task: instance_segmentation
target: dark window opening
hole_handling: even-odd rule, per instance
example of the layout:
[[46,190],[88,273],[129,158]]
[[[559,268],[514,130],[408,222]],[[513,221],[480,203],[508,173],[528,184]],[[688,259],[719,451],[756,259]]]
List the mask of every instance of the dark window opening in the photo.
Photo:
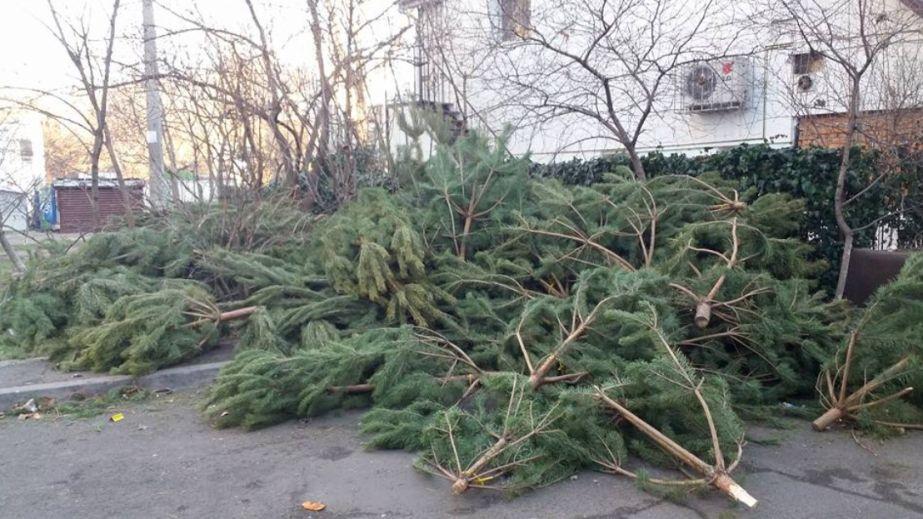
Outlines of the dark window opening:
[[20,151],[20,156],[23,161],[31,161],[34,155],[32,141],[28,139],[19,139]]
[[810,74],[816,72],[822,68],[824,59],[823,55],[815,51],[810,51],[810,52],[795,54],[791,56],[793,74],[798,75]]

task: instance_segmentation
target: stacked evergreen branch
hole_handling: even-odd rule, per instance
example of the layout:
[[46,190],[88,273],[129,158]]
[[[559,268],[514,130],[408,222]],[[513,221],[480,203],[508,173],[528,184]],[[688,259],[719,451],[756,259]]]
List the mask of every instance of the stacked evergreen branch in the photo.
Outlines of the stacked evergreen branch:
[[[247,325],[242,341],[255,351],[242,353],[220,377],[205,412],[218,424],[256,426],[358,404],[372,407],[362,423],[371,445],[420,451],[419,468],[449,479],[456,493],[472,487],[494,487],[514,491],[550,483],[589,466],[636,477],[622,462],[634,456],[660,466],[692,465],[702,478],[682,482],[683,487],[714,484],[737,499],[753,502],[727,475],[737,464],[743,431],[733,403],[770,407],[783,398],[808,394],[805,373],[814,373],[839,340],[831,324],[836,314],[812,291],[810,277],[817,269],[803,244],[791,237],[796,227],[778,216],[799,211],[800,203],[778,194],[755,200],[716,178],[665,176],[644,183],[616,173],[592,187],[568,187],[553,181],[529,180],[524,165],[475,135],[441,148],[420,177],[394,194],[371,189],[316,228],[315,247],[300,266],[307,278],[321,273],[331,284],[306,297],[304,283],[289,281]],[[298,322],[305,334],[278,331],[286,300],[308,301],[329,292],[380,309]],[[646,434],[612,418],[613,407],[600,399],[597,386],[626,413],[646,424]],[[407,324],[399,341],[373,326]],[[401,297],[404,286],[422,287],[426,299]],[[683,446],[667,452],[650,431]],[[389,378],[394,370],[401,372],[402,385]]]
[[168,280],[158,290],[127,295],[116,299],[97,324],[76,325],[68,341],[70,359],[62,365],[67,369],[85,369],[125,374],[139,375],[192,358],[213,345],[218,338],[217,329],[220,313],[209,294],[194,282]]
[[917,388],[923,388],[923,261],[923,254],[915,254],[908,258],[898,277],[891,283],[879,288],[863,310],[857,313],[851,323],[850,331],[835,354],[829,359],[819,377],[817,387],[820,398],[827,411],[813,422],[814,429],[821,431],[840,420],[849,420],[867,428],[923,428],[923,398]]
[[455,302],[451,295],[428,279],[426,265],[430,255],[420,233],[413,225],[414,213],[398,205],[397,200],[382,189],[368,189],[359,194],[359,198],[328,219],[322,228],[317,229],[317,239],[312,245],[323,251],[322,263],[325,274],[337,292],[368,300],[384,309],[385,321],[400,323],[412,322],[422,326],[450,319],[441,307]]
[[[735,409],[773,413],[780,400],[811,395],[815,376],[826,363],[830,379],[842,379],[833,359],[846,332],[837,323],[851,314],[844,304],[826,304],[813,279],[821,266],[810,260],[810,249],[795,237],[801,202],[782,195],[756,195],[716,176],[663,175],[644,182],[615,170],[593,186],[566,186],[556,181],[529,179],[527,162],[473,133],[441,144],[430,161],[410,164],[398,190],[366,189],[335,213],[312,222],[311,232],[286,243],[274,218],[300,231],[306,223],[281,203],[249,205],[246,215],[221,206],[191,208],[196,225],[154,216],[140,227],[95,236],[76,251],[38,266],[11,286],[0,302],[0,339],[54,352],[65,366],[139,374],[193,357],[221,337],[237,339],[239,352],[217,379],[203,411],[215,425],[253,428],[342,408],[367,407],[362,426],[371,446],[419,451],[418,468],[447,479],[456,493],[482,486],[515,492],[548,484],[588,467],[656,484],[687,488],[710,485],[751,507],[754,500],[730,478],[742,455],[743,425]],[[857,321],[852,330],[862,329],[849,368],[872,374],[897,363],[901,373],[878,386],[898,393],[915,374],[910,339],[920,302],[920,259],[912,259],[901,279],[870,310],[886,317]],[[648,478],[639,464],[688,471],[689,478]],[[904,394],[871,407],[881,410],[917,405]],[[851,395],[862,377],[854,376],[844,386]],[[246,320],[225,325],[227,311]],[[896,344],[901,355],[881,353]]]
[[[33,354],[50,354],[64,369],[88,369],[139,374],[186,360],[215,344],[222,315],[217,298],[230,309],[245,305],[237,300],[247,283],[265,281],[241,276],[241,282],[234,279],[244,263],[233,259],[249,254],[272,264],[262,269],[254,268],[250,276],[257,277],[271,268],[284,269],[290,264],[282,259],[292,245],[304,246],[308,220],[289,199],[265,199],[232,204],[226,202],[185,207],[170,214],[151,214],[140,217],[140,226],[99,233],[77,243],[68,251],[61,251],[34,260],[26,275],[8,283],[0,299],[0,339]],[[275,256],[240,252],[241,248],[261,250]],[[277,286],[289,286],[290,278],[276,279]],[[238,317],[249,315],[249,309]]]

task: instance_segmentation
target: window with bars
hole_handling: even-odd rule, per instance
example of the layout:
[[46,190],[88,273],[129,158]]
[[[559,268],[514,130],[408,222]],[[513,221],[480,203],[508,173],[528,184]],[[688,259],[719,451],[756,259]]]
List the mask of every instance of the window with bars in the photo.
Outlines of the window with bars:
[[34,155],[33,144],[31,140],[27,139],[19,139],[20,152],[20,156],[22,161],[31,161]]
[[417,101],[435,102],[444,102],[447,95],[447,86],[442,71],[440,46],[446,43],[442,40],[447,37],[447,30],[445,16],[445,10],[442,2],[429,2],[418,7],[417,40],[414,50],[414,60],[416,72],[415,85],[415,90]]

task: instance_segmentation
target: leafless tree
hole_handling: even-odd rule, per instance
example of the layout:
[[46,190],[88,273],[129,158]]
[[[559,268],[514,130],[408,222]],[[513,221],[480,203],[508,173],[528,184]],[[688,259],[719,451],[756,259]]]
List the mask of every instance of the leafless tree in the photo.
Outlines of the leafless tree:
[[[184,25],[164,31],[161,39],[195,32],[202,34],[206,49],[200,49],[199,63],[194,65],[175,59],[161,67],[164,81],[173,83],[191,99],[195,98],[200,115],[205,102],[221,107],[226,117],[232,115],[238,125],[232,132],[240,135],[231,145],[237,156],[255,159],[255,187],[273,178],[288,190],[295,188],[299,175],[308,173],[309,198],[315,197],[316,175],[326,170],[325,157],[331,150],[351,151],[358,135],[356,121],[363,117],[362,77],[400,37],[401,29],[373,41],[358,38],[378,18],[359,11],[360,0],[333,0],[306,3],[306,27],[310,40],[308,69],[281,64],[272,36],[271,22],[256,1],[244,0],[252,31],[217,27],[200,14],[163,7]],[[349,198],[353,190],[350,174],[331,179],[338,197]],[[187,119],[195,111],[185,111]]]
[[98,55],[93,49],[95,40],[91,34],[90,21],[86,19],[85,15],[75,20],[68,19],[61,13],[52,0],[48,0],[48,6],[53,24],[50,27],[52,34],[65,51],[77,74],[82,92],[91,108],[91,116],[83,119],[92,136],[92,144],[90,148],[91,202],[95,226],[100,226],[99,202],[99,170],[100,158],[105,148],[109,154],[122,196],[127,220],[130,224],[132,220],[131,201],[111,139],[111,134],[107,126],[107,115],[112,75],[113,53],[116,40],[117,23],[120,10],[120,0],[113,0],[108,16],[107,32],[103,40],[103,50]]
[[[165,106],[164,131],[166,168],[174,181],[174,199],[190,186],[175,179],[180,168],[207,174],[214,193],[221,194],[239,186],[258,196],[260,189],[271,182],[290,191],[308,187],[303,197],[310,204],[319,188],[318,175],[325,175],[339,203],[353,196],[355,189],[356,150],[365,144],[366,74],[384,63],[409,26],[378,25],[388,8],[369,8],[364,0],[305,1],[303,5],[304,25],[295,35],[305,43],[307,62],[296,66],[280,60],[281,45],[274,40],[274,14],[260,0],[238,0],[247,16],[242,26],[224,27],[200,12],[195,4],[156,3],[161,13],[157,39],[161,47],[156,78],[146,76],[139,55],[142,42],[122,28],[119,0],[107,0],[112,10],[104,10],[107,34],[97,34],[103,22],[53,0],[48,0],[50,32],[65,50],[78,78],[76,92],[46,90],[33,86],[8,91],[19,106],[49,116],[85,145],[92,181],[91,198],[96,213],[100,164],[107,160],[123,186],[123,172],[136,168],[144,139],[143,110],[137,88],[148,79],[159,81]],[[122,58],[135,53],[136,61]],[[129,201],[128,191],[123,189],[126,205]],[[337,161],[327,160],[335,152]]]
[[[841,157],[837,175],[834,204],[835,221],[844,241],[835,296],[840,299],[843,295],[856,233],[879,224],[883,219],[853,224],[847,218],[847,208],[893,171],[885,166],[875,178],[867,179],[864,187],[855,193],[847,192],[847,179],[854,160],[851,148],[860,144],[882,145],[889,133],[871,124],[863,128],[862,121],[873,119],[867,115],[873,110],[892,115],[905,113],[909,108],[919,108],[919,99],[916,91],[923,83],[913,81],[909,90],[905,75],[895,75],[896,70],[886,71],[889,61],[912,59],[919,68],[919,43],[923,20],[911,10],[884,0],[784,0],[777,5],[778,22],[813,55],[822,57],[829,66],[823,79],[839,106],[830,106],[831,110],[841,109],[846,122],[835,132],[842,137],[840,147]],[[915,55],[906,54],[916,48]]]
[[480,60],[490,63],[478,71],[478,89],[487,89],[506,105],[520,111],[519,115],[507,114],[507,118],[523,118],[523,124],[538,126],[554,121],[571,121],[599,129],[593,137],[616,142],[628,155],[636,178],[647,177],[638,150],[649,119],[671,108],[671,89],[676,75],[684,66],[697,60],[726,56],[737,42],[742,26],[733,24],[733,10],[727,10],[724,0],[704,0],[693,4],[660,0],[546,0],[532,3],[527,0],[499,1],[500,11],[483,13],[482,18],[491,20],[492,51],[486,54],[482,46]]

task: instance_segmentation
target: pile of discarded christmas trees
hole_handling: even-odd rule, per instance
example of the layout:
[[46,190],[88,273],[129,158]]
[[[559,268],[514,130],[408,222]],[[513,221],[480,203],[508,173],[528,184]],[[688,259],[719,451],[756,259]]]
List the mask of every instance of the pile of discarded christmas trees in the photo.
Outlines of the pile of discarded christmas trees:
[[817,379],[827,410],[814,426],[821,428],[844,418],[869,426],[910,426],[918,421],[920,401],[907,397],[917,371],[923,313],[923,258],[911,257],[899,281],[881,291],[865,313],[825,299],[812,278],[825,267],[809,260],[810,248],[794,236],[802,203],[782,195],[743,193],[717,176],[664,176],[641,182],[618,170],[588,188],[529,178],[527,162],[473,133],[404,169],[394,191],[371,188],[330,216],[308,218],[293,205],[280,201],[206,205],[193,214],[151,216],[134,227],[95,235],[69,253],[35,263],[26,275],[12,282],[0,302],[2,339],[50,355],[64,367],[139,374],[199,355],[222,337],[237,341],[238,353],[213,386],[203,411],[215,425],[253,428],[342,408],[368,408],[361,425],[371,447],[416,450],[419,468],[449,480],[456,494],[475,486],[517,491],[549,484],[588,467],[634,478],[647,485],[686,488],[712,486],[750,507],[757,502],[730,477],[742,457],[745,434],[741,418],[778,417],[786,400],[813,396]]

